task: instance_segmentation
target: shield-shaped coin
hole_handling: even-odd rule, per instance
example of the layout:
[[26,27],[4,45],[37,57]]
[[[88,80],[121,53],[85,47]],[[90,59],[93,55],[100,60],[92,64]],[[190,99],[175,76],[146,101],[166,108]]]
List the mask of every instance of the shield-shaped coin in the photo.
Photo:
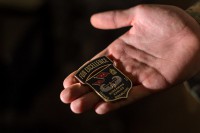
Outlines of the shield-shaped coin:
[[103,100],[107,102],[109,101],[113,101],[124,98],[127,98],[128,96],[129,91],[132,87],[132,83],[130,79],[126,76],[119,70],[114,66],[112,62],[108,57],[104,56],[103,56],[87,63],[80,68],[76,74],[75,77],[83,83],[89,85]]

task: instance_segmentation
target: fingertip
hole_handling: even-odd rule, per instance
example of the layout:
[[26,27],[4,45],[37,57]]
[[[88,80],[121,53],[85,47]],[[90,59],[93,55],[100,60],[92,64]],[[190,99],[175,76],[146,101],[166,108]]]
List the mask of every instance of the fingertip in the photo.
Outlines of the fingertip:
[[112,106],[108,103],[106,103],[104,102],[96,106],[95,112],[100,115],[106,114],[107,113],[111,111],[110,107]]
[[63,87],[66,88],[68,87],[68,84],[65,78],[63,82]]
[[[101,20],[101,18],[100,17],[101,15],[98,12],[97,14],[94,14],[90,17],[90,22],[94,28],[95,27],[95,28],[99,28],[99,25],[101,25],[99,20]],[[100,26],[101,27],[101,26]]]
[[70,107],[73,113],[74,112],[75,114],[79,114],[83,112],[82,107],[83,104],[82,103],[80,100],[75,100],[77,101],[73,101],[70,105]]
[[85,112],[90,110],[93,109],[94,109],[94,108],[98,103],[101,99],[99,99],[101,98],[97,96],[94,92],[91,92],[71,102],[71,106],[70,104],[71,109],[73,112],[78,114],[79,113]]
[[70,75],[64,79],[63,83],[63,87],[66,88],[69,86],[78,82],[74,76],[75,76],[76,71],[72,73]]
[[112,18],[113,17],[112,13],[113,15],[113,11],[107,11],[105,12],[97,13],[92,15],[90,19],[90,21],[93,27],[100,29],[105,29],[103,30],[110,29],[114,29],[118,27],[115,27],[115,25]]
[[63,90],[60,94],[60,98],[62,102],[67,104],[70,103],[69,96],[70,95],[68,95],[66,90]]
[[93,26],[94,19],[94,15],[96,14],[93,14],[90,18],[90,22]]
[[69,86],[62,91],[60,95],[60,98],[62,102],[66,103],[70,103],[76,99],[89,91],[89,89],[90,88],[81,86],[81,84],[79,83],[75,83],[77,84],[74,84],[70,86]]

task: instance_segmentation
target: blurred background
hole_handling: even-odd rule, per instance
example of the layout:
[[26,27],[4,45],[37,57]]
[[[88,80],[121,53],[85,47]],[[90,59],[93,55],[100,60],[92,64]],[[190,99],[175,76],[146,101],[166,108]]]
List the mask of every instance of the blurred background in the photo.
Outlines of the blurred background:
[[95,29],[91,26],[89,21],[92,14],[103,11],[115,9],[125,9],[141,3],[155,3],[175,5],[185,9],[192,4],[195,0],[123,0],[84,0],[80,1],[76,0],[0,0],[0,89],[0,133],[52,133],[59,132],[72,133],[88,132],[99,133],[103,132],[116,133],[127,133],[131,132],[140,133],[147,132],[151,133],[180,132],[184,133],[200,131],[199,123],[200,117],[200,111],[199,104],[188,92],[183,85],[178,86],[174,89],[166,91],[139,101],[134,104],[102,116],[97,115],[92,111],[78,115],[71,112],[69,106],[64,104],[60,101],[59,95],[63,88],[62,83],[65,77],[112,42],[116,38],[125,32],[128,29],[110,30],[105,31]]

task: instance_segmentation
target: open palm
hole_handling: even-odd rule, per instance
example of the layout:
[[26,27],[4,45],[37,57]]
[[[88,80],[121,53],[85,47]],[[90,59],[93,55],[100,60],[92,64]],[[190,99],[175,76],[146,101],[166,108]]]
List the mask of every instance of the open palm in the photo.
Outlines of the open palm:
[[194,20],[182,10],[174,6],[156,5],[141,5],[134,7],[127,10],[106,12],[93,15],[91,21],[94,27],[102,29],[113,29],[127,26],[131,26],[130,30],[117,39],[104,50],[95,56],[94,58],[105,55],[113,59],[115,65],[133,81],[134,86],[131,90],[128,98],[114,103],[110,102],[110,103],[103,102],[90,88],[79,83],[74,78],[74,72],[65,79],[64,84],[65,89],[61,92],[61,100],[65,103],[71,103],[71,108],[73,112],[80,113],[90,109],[95,108],[95,111],[99,114],[103,114],[133,102],[138,99],[160,90],[168,88],[191,77],[198,72],[200,68],[200,64],[198,60],[200,60],[199,42],[200,28],[196,21]]

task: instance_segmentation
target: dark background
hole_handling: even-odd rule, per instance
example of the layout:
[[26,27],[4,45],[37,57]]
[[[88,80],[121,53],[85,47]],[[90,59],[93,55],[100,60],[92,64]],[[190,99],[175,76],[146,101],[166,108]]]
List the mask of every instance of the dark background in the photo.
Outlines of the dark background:
[[93,111],[78,115],[72,113],[68,105],[63,104],[60,100],[59,95],[63,88],[62,83],[65,77],[97,53],[103,49],[116,38],[125,32],[128,29],[110,30],[105,31],[95,29],[91,26],[89,21],[92,14],[103,11],[115,9],[125,9],[141,3],[153,3],[170,4],[178,6],[185,9],[195,1],[188,0],[185,1],[181,0],[172,1],[156,0],[93,0],[34,0],[1,0],[0,3],[0,94],[0,132],[3,133],[49,133],[59,132],[72,133],[88,132],[99,133],[103,132],[116,133],[133,132],[137,133],[146,132],[152,133],[177,132],[198,132],[200,129],[198,125],[200,118],[199,108],[188,106],[187,101],[184,96],[188,94],[180,89],[164,92],[154,97],[150,97],[131,105],[103,116],[95,114]]

